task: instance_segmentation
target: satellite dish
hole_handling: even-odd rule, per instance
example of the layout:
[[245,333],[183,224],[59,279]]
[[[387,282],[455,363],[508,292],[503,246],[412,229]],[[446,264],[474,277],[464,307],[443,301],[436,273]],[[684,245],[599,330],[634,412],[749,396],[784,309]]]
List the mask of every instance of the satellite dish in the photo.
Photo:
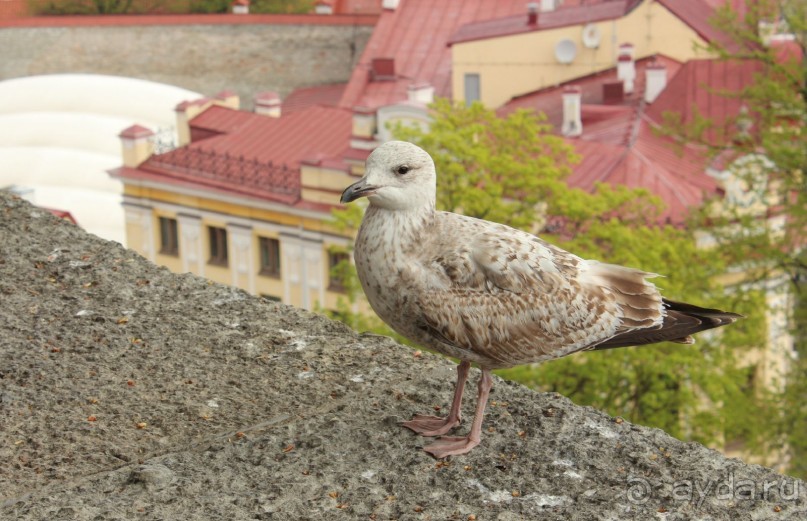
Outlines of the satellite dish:
[[583,45],[587,48],[595,49],[599,47],[601,40],[602,35],[600,30],[598,26],[594,24],[587,24],[582,31],[582,39]]
[[577,46],[571,39],[562,39],[556,45],[554,51],[556,59],[560,64],[568,64],[572,62],[576,56],[577,52]]

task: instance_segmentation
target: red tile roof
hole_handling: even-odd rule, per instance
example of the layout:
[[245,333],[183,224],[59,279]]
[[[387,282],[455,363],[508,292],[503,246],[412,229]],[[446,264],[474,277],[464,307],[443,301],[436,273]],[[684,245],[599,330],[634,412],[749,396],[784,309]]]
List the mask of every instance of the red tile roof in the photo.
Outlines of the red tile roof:
[[515,97],[497,111],[500,116],[504,116],[520,108],[532,109],[546,114],[549,122],[559,129],[562,122],[562,115],[561,93],[566,85],[573,85],[581,89],[582,119],[585,136],[616,144],[624,144],[630,127],[635,119],[637,106],[643,101],[645,81],[645,68],[652,63],[659,63],[666,67],[668,79],[673,77],[681,67],[681,63],[663,55],[640,59],[635,62],[636,72],[634,93],[625,95],[620,103],[604,105],[603,84],[617,81],[616,67],[578,78],[562,85],[542,89]]
[[212,105],[206,110],[199,114],[191,120],[191,131],[199,129],[212,132],[216,134],[233,133],[243,126],[250,123],[256,115],[249,112],[231,109],[217,105]]
[[704,0],[713,9],[717,9],[727,4],[728,4],[733,11],[738,14],[741,18],[745,16],[748,10],[748,0]]
[[[645,0],[612,0],[572,6],[562,6],[554,11],[538,13],[536,24],[528,24],[526,13],[521,13],[503,18],[485,20],[464,25],[455,32],[450,39],[450,44],[511,35],[613,19],[624,17]],[[709,20],[715,9],[705,0],[655,0],[684,22],[706,41],[718,41],[730,47],[734,43],[711,25]],[[713,3],[719,0],[709,0]]]
[[[279,118],[242,113],[250,116],[245,123],[237,127],[235,131],[189,146],[213,151],[219,153],[227,153],[279,164],[285,164],[292,168],[297,168],[301,160],[317,154],[334,155],[343,151],[350,137],[352,126],[352,115],[350,111],[338,108],[316,106]],[[197,118],[193,118],[190,125],[195,126]]]
[[[431,84],[435,89],[434,96],[451,97],[451,56],[447,43],[450,36],[458,28],[467,23],[521,13],[526,17],[525,0],[402,0],[396,10],[385,10],[381,15],[374,31],[352,75],[339,105],[346,108],[365,106],[373,109],[407,99],[407,86],[414,82]],[[370,70],[374,58],[394,58],[395,80],[371,81]]]
[[744,87],[753,83],[754,75],[762,70],[758,62],[744,61],[690,60],[669,82],[667,87],[647,111],[647,117],[658,125],[664,124],[664,112],[680,113],[682,123],[692,123],[697,116],[707,118],[716,126],[704,136],[714,144],[725,143],[732,135],[736,134],[735,119],[743,104],[742,100],[731,96],[731,93],[739,93]]
[[280,118],[274,118],[217,106],[212,106],[190,121],[191,133],[206,132],[207,137],[166,153],[153,155],[135,169],[125,168],[116,169],[116,175],[127,178],[148,179],[187,186],[202,186],[215,191],[237,194],[276,202],[300,208],[328,210],[330,206],[311,204],[300,199],[300,165],[309,158],[320,155],[337,156],[347,147],[352,127],[352,113],[340,108],[314,106]]
[[600,182],[615,185],[623,185],[633,188],[644,188],[661,199],[666,204],[661,216],[662,222],[682,224],[691,210],[701,205],[707,197],[717,194],[717,182],[705,173],[707,156],[694,147],[688,147],[680,152],[671,139],[658,136],[653,127],[644,119],[635,122],[634,137],[627,144],[619,145],[593,140],[582,139],[570,141],[582,159],[568,179],[569,185],[591,190]]
[[[658,135],[655,129],[658,125],[648,112],[666,104],[677,105],[667,99],[679,99],[679,94],[675,82],[687,66],[660,55],[657,60],[666,66],[669,78],[667,87],[659,96],[649,110],[643,99],[645,83],[644,70],[654,59],[637,60],[635,91],[616,104],[603,104],[602,85],[616,80],[616,68],[607,70],[567,83],[581,88],[583,133],[579,138],[567,140],[582,158],[580,163],[575,166],[568,182],[573,186],[591,190],[600,182],[646,189],[661,198],[667,205],[661,216],[663,221],[678,224],[683,222],[691,209],[700,205],[706,197],[717,194],[717,185],[714,179],[706,174],[707,156],[697,147],[677,148],[672,139]],[[519,108],[529,108],[546,112],[549,122],[559,129],[562,121],[561,85],[515,98],[499,110],[499,115],[505,115]]]
[[593,22],[620,18],[624,16],[640,4],[643,0],[612,0],[612,1],[583,4],[575,6],[562,6],[552,12],[538,12],[537,24],[528,24],[526,8],[517,14],[503,18],[483,20],[461,26],[449,39],[450,44],[510,35],[573,25],[580,25]]
[[314,105],[331,106],[338,106],[340,100],[344,92],[347,85],[345,82],[336,84],[299,88],[295,90],[282,101],[282,114],[286,115]]
[[794,39],[787,38],[775,38],[770,43],[771,48],[774,50],[776,58],[779,63],[786,63],[790,61],[801,63],[804,56],[804,51],[800,44]]

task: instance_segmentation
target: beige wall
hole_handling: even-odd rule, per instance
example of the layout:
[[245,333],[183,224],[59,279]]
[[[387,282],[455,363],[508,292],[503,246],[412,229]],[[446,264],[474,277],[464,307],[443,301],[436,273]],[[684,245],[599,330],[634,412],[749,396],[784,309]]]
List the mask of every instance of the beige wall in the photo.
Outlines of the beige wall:
[[[662,6],[651,0],[646,0],[625,18],[597,23],[601,34],[601,42],[598,49],[587,49],[582,42],[582,25],[559,28],[456,44],[452,45],[452,79],[453,99],[464,101],[464,74],[477,72],[480,76],[482,102],[488,107],[499,107],[515,96],[567,81],[616,66],[617,47],[624,43],[633,43],[636,59],[661,53],[681,61],[706,55],[693,49],[695,43],[705,43],[694,31]],[[554,54],[555,44],[564,39],[571,39],[577,46],[577,55],[571,64],[558,64]]]
[[328,204],[337,204],[341,194],[347,186],[356,181],[356,178],[340,170],[334,170],[313,166],[303,165],[301,170],[302,198],[307,201]]

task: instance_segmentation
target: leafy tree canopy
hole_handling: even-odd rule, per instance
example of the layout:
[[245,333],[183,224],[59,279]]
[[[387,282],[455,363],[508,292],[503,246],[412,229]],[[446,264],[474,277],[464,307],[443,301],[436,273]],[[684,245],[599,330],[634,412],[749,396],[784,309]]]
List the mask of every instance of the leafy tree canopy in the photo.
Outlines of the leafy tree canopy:
[[742,103],[743,109],[727,121],[714,121],[700,116],[685,124],[676,114],[669,114],[664,132],[681,142],[699,145],[728,165],[734,183],[745,190],[745,196],[734,201],[713,201],[694,219],[694,225],[708,230],[715,244],[714,250],[737,272],[742,273],[746,287],[785,292],[791,305],[789,321],[795,349],[782,394],[765,388],[757,391],[769,398],[768,423],[769,448],[789,451],[790,472],[801,477],[807,476],[807,351],[807,181],[807,131],[807,3],[802,0],[747,0],[742,16],[727,5],[716,12],[712,24],[729,36],[728,40],[711,42],[706,49],[725,62],[744,65],[756,71],[752,81],[735,91],[719,92],[725,98]]

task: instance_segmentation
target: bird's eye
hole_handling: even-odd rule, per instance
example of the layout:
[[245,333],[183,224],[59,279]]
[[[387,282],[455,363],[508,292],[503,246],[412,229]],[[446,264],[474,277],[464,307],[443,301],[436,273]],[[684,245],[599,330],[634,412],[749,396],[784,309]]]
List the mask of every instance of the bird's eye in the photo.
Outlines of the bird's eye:
[[410,171],[410,167],[409,167],[405,165],[401,165],[396,168],[395,171],[398,175],[404,175]]

